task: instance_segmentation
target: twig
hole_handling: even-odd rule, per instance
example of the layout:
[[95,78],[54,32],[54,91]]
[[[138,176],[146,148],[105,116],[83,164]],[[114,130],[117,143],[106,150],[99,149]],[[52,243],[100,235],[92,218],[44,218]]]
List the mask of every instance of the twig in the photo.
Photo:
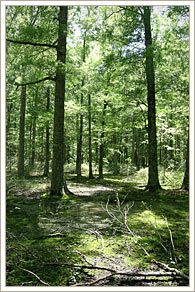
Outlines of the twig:
[[104,280],[108,280],[109,278],[113,276],[113,274],[108,274],[110,275],[107,275],[103,277],[97,279],[87,284],[84,284],[88,286],[93,286],[98,283]]
[[122,8],[116,11],[111,12],[103,21],[103,25],[107,20],[109,18],[114,14],[121,12],[123,9]]
[[[109,198],[106,204],[106,210],[103,206],[103,209],[107,211],[108,215],[120,224],[120,226],[126,225],[125,226],[125,227],[128,232],[128,234],[131,234],[134,240],[136,240],[136,236],[132,230],[130,228],[127,222],[127,216],[130,208],[132,208],[134,204],[134,202],[132,202],[132,205],[125,209],[124,208],[124,213],[121,209],[121,204],[118,195],[117,196],[117,205],[120,212],[124,218],[124,222],[123,222],[116,217],[113,213],[112,214],[108,208],[109,200]],[[149,256],[149,254],[146,250],[141,244],[136,241],[137,245],[142,249],[147,256]]]
[[[166,253],[169,253],[167,249],[163,243],[162,244],[162,239],[161,235],[158,230],[157,228],[157,224],[156,215],[155,217],[155,224],[151,224],[154,229],[154,230],[157,234],[159,237],[161,247],[162,246]],[[150,207],[149,208],[145,202],[142,202],[143,205],[148,211],[153,212]]]
[[88,261],[85,255],[78,251],[75,251],[76,253],[80,255],[84,262],[85,262],[91,266],[93,266],[93,264]]
[[49,284],[40,279],[40,277],[33,272],[24,268],[20,268],[20,269],[25,271],[33,275],[43,284],[47,286],[51,286]]
[[165,264],[154,260],[153,263],[154,263],[158,266],[166,271],[169,271],[174,272],[179,276],[180,276],[185,279],[188,280],[189,280],[189,277],[187,275],[175,268],[172,268]]
[[104,241],[103,237],[100,232],[99,232],[96,230],[87,230],[87,232],[94,234],[95,234],[97,240],[98,240],[98,236],[99,236],[101,240],[102,250],[102,255],[104,252]]
[[170,235],[171,245],[172,243],[173,254],[175,262],[176,263],[177,263],[177,259],[175,255],[175,248],[173,240],[172,232],[170,228],[166,217],[163,216],[165,220],[166,224],[167,227]]
[[117,270],[112,268],[94,265],[90,263],[88,264],[90,265],[79,265],[75,264],[59,263],[47,263],[47,265],[60,266],[65,266],[74,268],[74,267],[76,268],[96,270],[100,270],[107,271],[113,274],[114,275],[125,275],[135,277],[161,277],[172,276],[170,277],[177,276],[181,276],[182,278],[182,274],[178,274],[175,270],[166,272],[153,271],[145,272],[138,271],[124,270]]
[[49,238],[62,237],[66,237],[67,235],[57,232],[55,233],[49,234],[34,238],[32,239],[40,239]]
[[[125,225],[128,231],[132,236],[135,241],[136,237],[136,236],[133,231],[132,231],[127,223],[127,214],[125,214]],[[137,245],[142,249],[147,256],[149,256],[149,254],[145,248],[144,249],[143,245],[141,245],[138,241],[137,243],[137,239],[136,241]]]

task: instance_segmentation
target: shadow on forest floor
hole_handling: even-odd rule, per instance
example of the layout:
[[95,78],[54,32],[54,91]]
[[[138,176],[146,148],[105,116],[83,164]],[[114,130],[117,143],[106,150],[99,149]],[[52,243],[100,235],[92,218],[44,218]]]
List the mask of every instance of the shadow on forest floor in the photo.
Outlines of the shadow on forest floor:
[[[84,282],[85,283],[105,275],[106,271],[87,270],[76,266],[83,264],[81,253],[85,255],[89,262],[118,269],[153,270],[157,269],[150,261],[154,259],[170,265],[188,273],[188,246],[189,242],[188,201],[188,195],[178,190],[169,190],[156,193],[149,193],[135,187],[124,178],[108,176],[102,181],[95,179],[90,181],[84,177],[78,184],[73,176],[68,178],[68,187],[80,197],[65,196],[60,200],[49,200],[47,193],[50,180],[42,177],[26,178],[22,180],[8,179],[7,216],[7,285],[18,286],[39,286],[44,284],[29,271],[37,275],[49,285],[58,286],[69,286]],[[100,286],[116,286],[155,285],[176,286],[180,284],[165,279],[161,282],[149,281],[135,282],[131,279],[126,277],[115,278],[100,282]]]

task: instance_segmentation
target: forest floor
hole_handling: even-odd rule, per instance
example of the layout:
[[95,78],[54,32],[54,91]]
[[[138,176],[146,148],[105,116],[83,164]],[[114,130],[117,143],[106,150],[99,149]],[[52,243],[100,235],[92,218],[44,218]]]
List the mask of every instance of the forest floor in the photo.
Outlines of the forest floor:
[[[185,279],[166,275],[158,278],[152,275],[157,272],[162,274],[166,271],[161,264],[159,268],[158,263],[163,263],[186,274],[189,274],[189,218],[189,197],[187,193],[177,189],[169,189],[154,193],[144,192],[144,183],[142,177],[136,179],[136,185],[133,177],[106,175],[104,180],[82,178],[78,183],[73,175],[68,177],[68,187],[76,196],[65,196],[59,200],[48,198],[49,179],[37,176],[28,177],[21,180],[14,177],[7,177],[7,194],[6,217],[7,245],[6,259],[7,263],[7,286],[89,286],[168,286],[189,285]],[[148,277],[140,277],[139,273],[152,274]],[[128,271],[128,273],[116,273],[119,271]]]

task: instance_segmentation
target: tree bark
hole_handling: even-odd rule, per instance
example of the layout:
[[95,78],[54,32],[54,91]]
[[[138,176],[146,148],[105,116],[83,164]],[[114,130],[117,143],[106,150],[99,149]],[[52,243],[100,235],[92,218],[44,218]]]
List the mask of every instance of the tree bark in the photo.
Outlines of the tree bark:
[[95,178],[93,177],[92,160],[92,141],[91,124],[91,96],[92,95],[88,94],[88,148],[89,164],[89,179]]
[[146,68],[147,90],[148,112],[148,144],[149,142],[148,149],[148,162],[149,168],[147,189],[150,191],[154,191],[160,189],[161,189],[158,176],[157,148],[156,124],[156,117],[155,94],[155,76],[153,60],[153,55],[152,38],[151,34],[150,13],[150,6],[144,6],[144,19],[145,35],[146,57]]
[[[169,153],[168,151],[169,155],[169,161],[172,160],[173,162],[174,158],[174,137],[172,133],[171,132],[169,139]],[[172,128],[173,124],[172,126],[173,120],[173,115],[172,113],[174,110],[172,105],[170,105],[171,112],[169,118],[169,128]]]
[[[77,146],[77,150],[76,167],[77,179],[80,179],[82,175],[81,169],[82,161],[82,153],[83,135],[83,115],[82,111],[83,99],[83,93],[81,93],[80,106],[81,104],[81,111],[78,118],[78,133]],[[84,85],[84,79],[83,77],[82,84],[82,88]]]
[[[81,111],[79,117],[79,124],[78,128],[79,132],[78,133],[77,146],[77,150],[76,167],[77,179],[80,179],[82,175],[81,171],[82,161],[82,153],[83,135],[83,114],[82,110],[83,102],[83,93],[82,91],[80,101]],[[85,53],[86,45],[86,33],[85,31],[83,42],[83,50],[82,59],[83,63],[85,62],[85,58],[86,52]],[[81,87],[81,91],[85,83],[85,77],[83,77],[82,80]]]
[[26,102],[26,86],[22,86],[21,96],[20,103],[20,117],[19,134],[19,142],[18,159],[18,176],[22,177],[23,175],[24,177],[24,164],[25,160],[24,155],[25,135],[25,120]]
[[186,156],[185,171],[185,172],[182,185],[182,189],[185,190],[189,190],[189,130],[188,133],[188,138],[187,143]]
[[32,121],[32,136],[31,153],[31,159],[30,166],[32,167],[34,166],[35,158],[35,151],[36,145],[35,147],[36,141],[36,128],[37,112],[36,114],[37,106],[38,90],[38,88],[35,95],[34,105],[34,109]]
[[52,196],[53,195],[60,196],[64,194],[64,108],[65,86],[65,73],[66,51],[67,25],[68,11],[68,6],[60,6],[60,10],[58,18],[59,22],[58,34],[57,53],[57,65],[55,81],[55,98],[54,121],[53,144],[53,156],[52,167],[51,188],[50,192]]
[[107,105],[108,105],[106,100],[104,100],[104,104],[102,116],[102,127],[100,137],[99,155],[99,179],[103,179],[103,166],[104,150],[104,145],[105,129],[105,116]]
[[6,114],[7,118],[6,129],[6,137],[7,143],[6,147],[7,157],[7,165],[9,161],[9,170],[11,174],[12,170],[12,158],[13,160],[12,153],[12,143],[8,143],[9,140],[10,142],[11,134],[10,135],[11,126],[10,128],[11,122],[11,112],[13,108],[13,105],[12,100],[8,101],[7,99],[7,110]]
[[[46,129],[45,146],[45,163],[43,176],[47,177],[49,173],[49,168],[50,154],[49,147],[50,149],[49,144],[50,139],[49,130],[49,122],[47,119],[46,125]],[[46,109],[48,113],[50,109],[50,89],[48,86],[47,91],[47,102]]]

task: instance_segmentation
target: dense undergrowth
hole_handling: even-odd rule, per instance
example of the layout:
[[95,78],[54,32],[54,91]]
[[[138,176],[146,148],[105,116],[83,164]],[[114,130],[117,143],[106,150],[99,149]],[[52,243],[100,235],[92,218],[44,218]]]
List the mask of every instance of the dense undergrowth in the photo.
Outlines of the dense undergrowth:
[[[23,180],[8,176],[7,183],[7,208],[6,212],[7,248],[6,256],[7,264],[7,286],[37,286],[48,285],[55,286],[86,285],[100,277],[105,276],[107,272],[103,270],[85,269],[79,266],[86,265],[86,261],[94,265],[122,270],[155,271],[159,269],[153,264],[153,260],[165,263],[187,274],[189,264],[188,249],[189,243],[188,194],[179,190],[169,189],[154,193],[144,191],[143,186],[145,182],[142,171],[132,178],[119,176],[106,175],[104,180],[89,180],[85,177],[78,183],[73,176],[69,176],[68,183],[69,188],[82,192],[82,188],[89,193],[92,187],[97,189],[94,195],[71,197],[65,196],[59,200],[52,200],[48,195],[49,179],[38,177],[28,177]],[[187,285],[183,283],[179,283],[165,278],[156,282],[151,278],[149,284],[145,281],[137,282],[129,277],[113,277],[106,281],[100,281],[98,285],[124,285],[128,286],[135,285]],[[136,186],[134,180],[139,181]]]

